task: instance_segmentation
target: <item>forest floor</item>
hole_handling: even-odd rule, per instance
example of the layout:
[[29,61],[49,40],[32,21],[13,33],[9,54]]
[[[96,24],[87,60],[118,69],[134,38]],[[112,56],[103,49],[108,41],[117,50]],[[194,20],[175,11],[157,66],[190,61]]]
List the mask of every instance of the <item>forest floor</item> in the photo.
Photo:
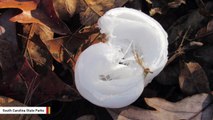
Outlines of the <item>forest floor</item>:
[[[139,120],[176,120],[180,119],[201,120],[213,120],[213,20],[213,0],[111,0],[99,0],[101,1],[89,0],[0,0],[0,96],[0,106],[51,106],[51,115],[0,115],[0,120],[79,120],[109,120],[113,119],[124,120],[128,119]],[[98,29],[96,24],[99,18],[107,11],[113,8],[123,6],[140,10],[157,20],[167,32],[169,45],[168,49],[169,53],[167,65],[163,70],[144,90],[142,94],[136,102],[124,108],[116,109],[110,109],[101,107],[94,105],[81,97],[74,84],[74,67],[78,57],[82,51],[91,45],[102,41],[105,39]]]

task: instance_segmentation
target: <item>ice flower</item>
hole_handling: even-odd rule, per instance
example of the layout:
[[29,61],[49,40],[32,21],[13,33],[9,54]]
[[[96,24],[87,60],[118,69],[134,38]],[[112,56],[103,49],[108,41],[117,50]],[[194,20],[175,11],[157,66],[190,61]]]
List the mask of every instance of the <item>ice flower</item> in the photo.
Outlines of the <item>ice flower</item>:
[[126,106],[136,101],[143,91],[145,86],[152,81],[152,79],[160,73],[164,67],[167,61],[168,47],[167,34],[159,23],[155,20],[149,16],[140,11],[128,8],[116,8],[110,10],[103,15],[98,21],[98,25],[101,33],[105,34],[107,38],[107,42],[103,43],[98,43],[93,45],[89,47],[83,52],[81,54],[77,61],[75,69],[75,80],[76,86],[81,95],[86,99],[92,103],[99,106],[110,108],[118,108]]

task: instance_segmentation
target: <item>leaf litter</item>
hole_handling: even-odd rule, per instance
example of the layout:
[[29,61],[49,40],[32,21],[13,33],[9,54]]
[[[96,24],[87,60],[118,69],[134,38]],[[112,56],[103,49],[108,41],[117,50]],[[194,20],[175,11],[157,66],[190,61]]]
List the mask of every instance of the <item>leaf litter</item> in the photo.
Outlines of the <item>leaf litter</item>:
[[[101,120],[105,119],[124,120],[128,119],[145,120],[175,120],[179,119],[202,120],[209,120],[213,119],[213,99],[212,95],[213,87],[212,52],[213,22],[212,18],[213,2],[210,0],[138,0],[133,1],[129,0],[96,0],[98,1],[90,0],[31,0],[27,1],[23,0],[0,0],[0,94],[8,97],[0,97],[0,104],[3,106],[11,106],[18,105],[20,106],[43,105],[52,107],[52,114],[49,116],[40,115],[32,116],[25,115],[21,116],[15,115],[8,115],[0,116],[0,120],[7,118],[12,120],[21,119],[44,120],[53,119],[96,119]],[[81,97],[79,95],[74,84],[74,69],[76,61],[81,53],[88,47],[93,44],[106,41],[106,36],[100,34],[96,24],[99,17],[103,15],[108,10],[120,6],[131,7],[140,9],[159,21],[168,33],[169,47],[169,61],[163,71],[145,88],[144,92],[136,102],[126,108],[114,109],[100,108],[88,102]],[[77,29],[73,25],[79,26]]]

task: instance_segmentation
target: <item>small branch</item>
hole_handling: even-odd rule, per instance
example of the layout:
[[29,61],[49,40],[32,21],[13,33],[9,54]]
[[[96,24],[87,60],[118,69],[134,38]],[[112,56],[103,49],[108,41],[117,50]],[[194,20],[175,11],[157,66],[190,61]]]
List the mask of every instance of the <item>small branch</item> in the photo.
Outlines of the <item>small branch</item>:
[[170,64],[172,62],[178,57],[184,54],[184,49],[183,44],[190,29],[190,27],[188,27],[188,29],[185,33],[178,48],[175,52],[169,59],[167,62],[166,66]]

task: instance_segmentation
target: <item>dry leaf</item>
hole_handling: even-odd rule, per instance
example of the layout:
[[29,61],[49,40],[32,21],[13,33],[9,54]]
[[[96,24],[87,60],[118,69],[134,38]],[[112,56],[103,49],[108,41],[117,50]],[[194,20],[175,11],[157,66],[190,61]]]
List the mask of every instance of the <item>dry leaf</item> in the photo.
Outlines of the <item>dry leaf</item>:
[[149,4],[152,4],[152,0],[147,0],[145,1]]
[[161,73],[157,76],[155,78],[160,84],[167,85],[173,85],[178,83],[178,77],[180,70],[178,64],[171,64],[173,65],[166,66]]
[[[48,51],[45,47],[45,45],[36,41],[37,40],[38,40],[40,39],[36,37],[32,38],[35,40],[33,41],[29,41],[27,48],[28,52],[26,53],[29,53],[24,56],[28,57],[28,59],[32,61],[33,59],[33,63],[35,63],[35,65],[42,66],[46,66],[50,68],[52,67],[52,58]],[[32,66],[36,67],[34,65]]]
[[204,16],[212,17],[213,15],[212,11],[213,9],[212,8],[213,2],[211,1],[208,2],[208,1],[197,0],[196,3],[199,8],[201,14]]
[[188,63],[180,63],[181,71],[179,77],[179,84],[182,91],[186,94],[190,95],[198,93],[208,92],[210,91],[209,82],[205,72],[199,64],[195,62],[190,62]]
[[31,25],[33,26],[33,31],[31,28],[32,31],[30,32],[35,32],[32,34],[38,35],[42,41],[43,42],[45,43],[47,41],[53,39],[54,33],[53,32],[48,26],[44,25],[36,24]]
[[[14,22],[27,23],[35,23],[44,24],[51,28],[53,31],[59,34],[66,34],[70,33],[70,31],[68,27],[58,18],[55,12],[53,5],[53,1],[51,0],[34,0],[26,2],[25,0],[18,1],[12,0],[2,0],[2,2],[0,6],[0,8],[18,8],[22,10],[23,12],[11,18],[10,20]],[[9,4],[9,6],[6,5]]]
[[[26,46],[25,51],[25,56],[27,56],[29,60],[33,61],[37,64],[35,65],[44,66],[49,66],[51,69],[52,65],[52,58],[48,50],[45,45],[45,42],[48,40],[53,39],[53,35],[54,33],[46,26],[38,24],[34,24],[30,25],[24,25],[24,35],[28,36],[28,39],[26,39],[25,37],[23,41],[27,41],[25,42]],[[34,62],[31,62],[32,66],[33,65],[32,63]]]
[[150,11],[149,12],[151,16],[154,16],[156,14],[164,14],[168,11],[169,11],[170,8],[176,8],[183,4],[186,4],[186,1],[184,0],[174,0],[170,2],[167,0],[147,0],[145,1],[149,4],[152,4],[152,7]]
[[183,4],[186,4],[186,0],[175,0],[173,1],[168,3],[168,6],[171,8],[176,8]]
[[205,33],[207,33],[213,31],[213,19],[211,20],[207,23],[207,26],[200,28],[200,31],[199,29],[196,35],[196,37],[203,38],[201,37],[205,37],[205,34],[207,36],[209,35]]
[[[40,81],[39,85],[32,98],[32,103],[35,104],[43,103],[45,101],[52,100],[67,101],[73,101],[77,99],[79,99],[79,95],[77,91],[76,91],[67,84],[62,81],[55,73],[49,70],[48,69],[47,73],[40,76]],[[47,86],[48,84],[48,88]]]
[[[54,72],[50,70],[51,68],[47,66],[50,61],[46,61],[46,58],[44,61],[46,62],[45,65],[39,66],[34,66],[34,70],[26,60],[24,63],[18,71],[18,73],[15,78],[11,79],[9,83],[12,90],[13,91],[9,93],[12,93],[19,94],[16,96],[21,97],[22,98],[18,98],[23,101],[24,94],[25,96],[24,100],[26,101],[26,97],[28,102],[34,105],[45,102],[46,101],[53,100],[70,101],[74,100],[78,97],[78,93],[70,86],[64,83]],[[43,62],[41,61],[43,57],[38,55],[44,55],[42,54],[33,53],[36,55],[31,57],[36,61],[35,57],[40,59],[36,62]],[[23,95],[19,96],[19,95],[20,90]],[[17,83],[21,87],[16,87]],[[42,49],[37,49],[41,52],[38,53],[42,53],[40,50]],[[32,85],[30,89],[30,84],[34,84]]]
[[15,66],[15,62],[13,61],[15,61],[14,57],[16,57],[14,51],[13,52],[13,47],[11,43],[7,41],[3,40],[0,40],[0,67],[3,73],[4,72],[5,72],[9,70],[13,67]]
[[80,117],[75,120],[96,120],[94,115],[84,115]]
[[66,59],[64,53],[65,52],[66,52],[65,48],[66,49],[64,45],[66,45],[63,43],[67,41],[71,38],[69,37],[58,37],[60,38],[56,38],[52,40],[46,41],[46,43],[45,43],[48,49],[52,56],[57,62],[62,63],[66,61]]
[[212,44],[213,42],[212,37],[213,39],[213,33],[212,35],[213,31],[213,20],[212,20],[208,22],[207,26],[203,27],[198,30],[196,34],[195,39],[200,39],[204,42],[206,42]]
[[149,12],[150,16],[154,16],[156,14],[162,14],[162,9],[160,8],[152,8]]
[[42,74],[38,74],[30,65],[26,59],[19,61],[20,66],[16,70],[15,68],[11,69],[9,69],[11,70],[3,75],[8,76],[1,80],[0,89],[0,90],[3,95],[11,97],[24,103],[29,105],[36,105],[50,100],[71,101],[76,100],[78,97],[78,93],[70,86],[66,84],[53,72],[50,69],[46,68],[46,72],[43,68]]
[[199,38],[203,37],[206,32],[207,34],[207,30],[206,26],[201,28],[197,31],[197,32],[195,36],[195,37]]
[[168,5],[167,7],[168,2],[165,0],[146,0],[146,1],[149,5],[150,3],[152,7],[149,11],[149,13],[152,17],[153,16],[157,14],[162,14],[166,13],[167,9],[168,11]]
[[99,37],[98,36],[99,33],[96,32],[100,31],[96,28],[98,27],[90,27],[92,28],[88,28],[83,31],[83,30],[76,34],[72,36],[61,37],[50,40],[45,43],[50,52],[55,60],[61,63],[65,63],[69,62],[69,61],[71,57],[75,57],[73,62],[78,59],[77,58],[77,57],[82,51],[83,50],[88,47],[92,44],[96,42],[93,41],[97,41]]
[[14,14],[13,10],[7,10],[7,11],[3,13],[0,17],[0,25],[2,30],[0,30],[0,39],[3,40],[10,41],[10,43],[12,43],[15,50],[19,49],[18,48],[16,34],[16,24],[10,21],[9,22],[9,18],[10,18],[15,15]]
[[194,51],[193,50],[193,54],[196,59],[197,60],[203,64],[209,66],[210,68],[210,65],[213,65],[212,60],[213,62],[213,55],[212,57],[213,52],[213,48],[212,45],[206,45],[202,47]]
[[65,20],[69,20],[69,18],[73,16],[76,10],[77,6],[78,0],[53,0],[53,4],[56,11],[56,13],[61,19]]
[[110,114],[113,119],[114,120],[159,120],[159,119],[151,113],[154,111],[147,110],[140,108],[132,106],[129,106],[124,108],[118,109],[107,109],[107,110]]
[[0,26],[0,35],[3,35],[5,32],[6,31],[4,27],[2,26]]
[[41,0],[27,0],[29,1],[23,0],[0,0],[0,8],[18,8],[24,10],[22,11],[27,11],[36,9],[37,5],[40,1]]
[[97,22],[98,18],[101,16],[107,11],[112,8],[119,7],[119,6],[123,6],[128,0],[80,0],[79,3],[78,11],[80,14],[81,19],[81,23],[84,25],[91,25]]
[[207,31],[208,32],[213,31],[213,19],[209,21],[207,25],[207,29],[206,27]]
[[[13,115],[1,114],[0,116],[0,120],[21,120],[19,119],[24,120],[43,120],[37,115],[25,115],[21,114],[23,115],[19,114]],[[11,107],[18,106],[27,106],[13,99],[1,96],[0,97],[0,106],[13,106]]]
[[213,93],[209,94],[203,93],[202,94],[198,94],[190,97],[188,97],[180,101],[175,103],[169,102],[163,99],[159,98],[146,98],[145,100],[148,105],[156,109],[158,111],[154,111],[153,113],[158,119],[165,120],[176,120],[185,119],[190,120],[188,119],[199,120],[209,120],[213,119],[213,97],[212,95]]
[[196,10],[182,17],[175,22],[170,28],[169,30],[168,28],[168,39],[170,44],[174,43],[177,39],[178,41],[180,37],[180,33],[184,32],[182,31],[187,31],[189,28],[190,26],[190,31],[188,33],[189,35],[193,32],[198,30],[201,26],[203,24],[201,24],[205,19],[205,17],[204,17],[200,14],[198,10]]
[[148,105],[156,109],[156,111],[154,110],[148,110],[136,107],[130,106],[125,108],[117,109],[107,109],[114,120],[190,120],[209,120],[213,119],[213,98],[212,94],[208,94],[202,93],[204,94],[198,94],[191,97],[188,97],[176,103],[170,102],[160,98],[146,98],[145,100]]

